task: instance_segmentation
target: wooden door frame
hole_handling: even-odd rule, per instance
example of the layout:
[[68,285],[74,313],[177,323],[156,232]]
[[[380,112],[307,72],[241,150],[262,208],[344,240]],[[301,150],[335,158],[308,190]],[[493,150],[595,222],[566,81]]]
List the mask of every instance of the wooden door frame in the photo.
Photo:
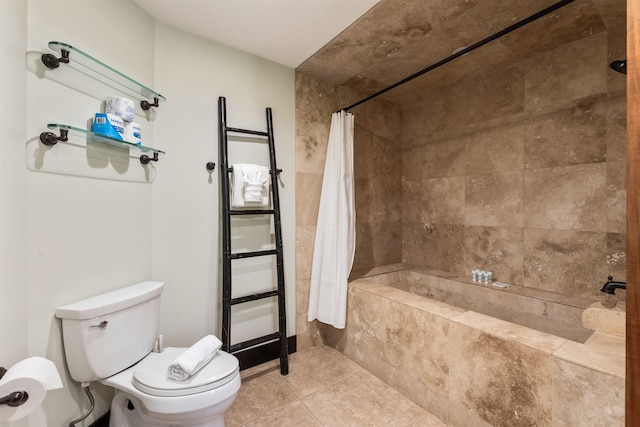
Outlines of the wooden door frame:
[[627,235],[626,239],[627,285],[626,297],[627,301],[626,324],[626,396],[625,401],[626,427],[638,426],[640,422],[640,289],[640,228],[640,68],[636,65],[640,59],[640,3],[636,0],[627,0]]

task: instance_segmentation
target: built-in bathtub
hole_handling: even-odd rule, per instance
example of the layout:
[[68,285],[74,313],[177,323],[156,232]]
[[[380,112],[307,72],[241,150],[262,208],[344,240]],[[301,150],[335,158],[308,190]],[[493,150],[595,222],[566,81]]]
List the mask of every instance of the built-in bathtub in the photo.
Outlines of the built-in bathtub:
[[477,284],[468,279],[437,271],[406,269],[401,264],[374,269],[349,283],[347,324],[344,331],[322,326],[323,339],[365,368],[452,426],[624,426],[624,331],[620,334],[604,332],[591,322],[589,329],[582,325],[583,312],[590,310],[591,301],[580,298],[570,298],[513,286],[506,288]]
[[390,286],[461,308],[484,314],[564,338],[583,343],[593,334],[594,330],[583,327],[582,312],[596,302],[587,298],[569,296],[495,281],[488,283],[473,282],[470,278],[462,278],[446,272],[422,269],[402,271],[405,280],[388,284]]

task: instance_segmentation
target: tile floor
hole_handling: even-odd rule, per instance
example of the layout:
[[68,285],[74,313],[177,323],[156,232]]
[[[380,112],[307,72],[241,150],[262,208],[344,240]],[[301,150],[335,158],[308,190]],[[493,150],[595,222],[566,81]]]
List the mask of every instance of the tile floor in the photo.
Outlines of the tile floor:
[[423,409],[336,350],[325,346],[319,346],[292,354],[290,358],[290,367],[288,376],[280,375],[278,360],[242,371],[242,385],[237,399],[224,416],[227,427],[245,426],[258,427],[355,426],[426,427],[447,427],[445,423]]

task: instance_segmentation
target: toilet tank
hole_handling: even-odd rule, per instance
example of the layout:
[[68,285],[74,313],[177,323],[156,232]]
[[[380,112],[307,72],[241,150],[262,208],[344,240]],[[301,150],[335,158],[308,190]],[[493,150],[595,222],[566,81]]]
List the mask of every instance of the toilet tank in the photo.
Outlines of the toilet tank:
[[62,329],[65,355],[71,376],[77,382],[88,382],[106,378],[119,372],[136,363],[152,351],[158,334],[160,303],[160,297],[163,287],[163,282],[146,281],[57,308],[55,312],[56,317],[62,319]]

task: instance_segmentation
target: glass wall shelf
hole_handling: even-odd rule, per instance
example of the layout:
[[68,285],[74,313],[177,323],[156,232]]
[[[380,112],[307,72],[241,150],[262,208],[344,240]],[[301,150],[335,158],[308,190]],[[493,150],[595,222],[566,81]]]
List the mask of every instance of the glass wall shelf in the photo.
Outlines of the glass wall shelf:
[[60,62],[67,63],[71,66],[80,70],[88,69],[110,80],[143,97],[153,100],[154,104],[142,101],[142,108],[146,110],[151,106],[158,106],[158,101],[166,101],[166,98],[154,90],[140,83],[97,59],[77,48],[66,43],[55,41],[50,41],[48,45],[51,49],[59,53],[62,57],[58,58],[50,54],[42,54],[42,62],[50,69],[54,69],[58,67]]
[[65,124],[53,123],[48,123],[47,128],[60,131],[60,137],[50,132],[44,132],[40,134],[40,139],[43,144],[50,146],[54,145],[59,141],[67,141],[67,136],[70,131],[81,136],[89,137],[92,141],[122,148],[131,148],[136,149],[144,153],[150,153],[153,157],[144,154],[140,157],[140,161],[145,165],[151,161],[158,161],[158,154],[165,154],[164,151],[154,148],[136,144],[125,141],[112,138],[92,132],[88,130]]

